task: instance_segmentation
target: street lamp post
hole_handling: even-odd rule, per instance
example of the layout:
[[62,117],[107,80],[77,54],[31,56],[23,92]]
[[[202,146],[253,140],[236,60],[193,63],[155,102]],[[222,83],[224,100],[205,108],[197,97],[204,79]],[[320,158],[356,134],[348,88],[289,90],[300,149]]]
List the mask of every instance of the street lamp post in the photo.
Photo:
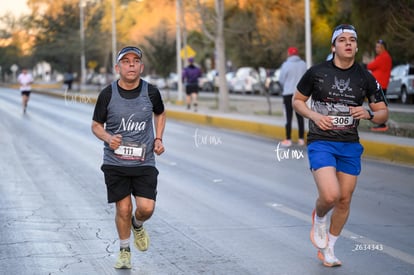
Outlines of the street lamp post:
[[178,96],[177,101],[180,105],[183,101],[183,92],[182,73],[182,69],[183,71],[180,53],[182,40],[181,42],[181,12],[182,0],[176,0],[176,48],[177,68],[177,72],[178,80],[177,78],[178,86]]
[[115,71],[116,57],[117,53],[116,52],[117,48],[117,44],[116,23],[116,4],[115,0],[112,0],[112,66],[113,76],[114,80],[116,77],[116,69]]
[[[117,74],[115,69],[117,54],[117,39],[116,20],[116,0],[112,0],[112,67],[114,80],[117,76]],[[144,0],[134,0],[137,2],[141,2]]]
[[311,68],[312,62],[312,53],[311,34],[311,24],[310,19],[311,21],[310,14],[310,0],[305,0],[305,34],[306,54],[306,61],[308,69],[310,66]]
[[86,70],[85,51],[84,46],[85,42],[84,25],[84,10],[85,4],[84,0],[80,0],[80,32],[81,52],[81,77],[79,90],[85,84],[86,80],[86,73],[85,68]]

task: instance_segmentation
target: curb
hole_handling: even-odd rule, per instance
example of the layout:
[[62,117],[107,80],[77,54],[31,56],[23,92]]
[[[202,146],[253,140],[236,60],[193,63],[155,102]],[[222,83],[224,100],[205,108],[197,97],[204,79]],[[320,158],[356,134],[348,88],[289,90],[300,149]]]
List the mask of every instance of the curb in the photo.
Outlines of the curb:
[[[170,119],[221,128],[252,134],[263,137],[278,140],[283,140],[285,136],[285,130],[284,126],[270,125],[272,124],[221,117],[217,115],[210,115],[172,110],[167,108],[166,106],[167,116]],[[390,162],[394,162],[400,164],[404,164],[414,166],[414,146],[395,144],[370,140],[361,138],[360,141],[364,148],[364,152],[363,157]],[[89,96],[87,93],[58,93],[50,91],[41,90],[32,90],[35,92],[65,99],[65,100],[75,97]],[[88,101],[84,103],[92,104],[96,104],[96,97],[88,97]],[[292,129],[292,137],[298,137],[297,129]]]

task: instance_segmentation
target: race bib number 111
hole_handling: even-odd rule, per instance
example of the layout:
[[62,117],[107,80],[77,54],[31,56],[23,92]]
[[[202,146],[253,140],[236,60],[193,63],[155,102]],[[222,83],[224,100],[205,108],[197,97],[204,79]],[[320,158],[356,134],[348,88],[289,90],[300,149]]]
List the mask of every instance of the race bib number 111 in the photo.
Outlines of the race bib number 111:
[[126,143],[122,143],[114,152],[117,157],[122,159],[129,160],[138,160],[143,161],[145,158],[145,151],[146,145],[144,144],[132,142],[128,142]]

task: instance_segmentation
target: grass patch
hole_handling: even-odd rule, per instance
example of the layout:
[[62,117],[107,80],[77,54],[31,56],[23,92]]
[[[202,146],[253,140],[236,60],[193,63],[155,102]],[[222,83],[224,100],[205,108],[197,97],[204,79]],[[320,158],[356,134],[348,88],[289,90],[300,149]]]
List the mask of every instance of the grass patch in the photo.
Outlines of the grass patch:
[[390,112],[389,116],[389,120],[394,121],[398,123],[412,123],[414,126],[414,113],[393,112],[392,112]]
[[[279,111],[274,111],[272,110],[271,116],[276,116],[280,117],[283,116],[283,112]],[[269,115],[268,111],[255,111],[254,114],[257,115]]]
[[[376,132],[377,134],[381,134],[385,135],[405,137],[410,138],[414,138],[414,113],[392,112],[389,115],[389,119],[387,123],[388,127],[389,127],[388,131],[384,132]],[[370,127],[372,127],[376,125],[367,120],[361,120],[359,126],[359,131],[371,132]]]

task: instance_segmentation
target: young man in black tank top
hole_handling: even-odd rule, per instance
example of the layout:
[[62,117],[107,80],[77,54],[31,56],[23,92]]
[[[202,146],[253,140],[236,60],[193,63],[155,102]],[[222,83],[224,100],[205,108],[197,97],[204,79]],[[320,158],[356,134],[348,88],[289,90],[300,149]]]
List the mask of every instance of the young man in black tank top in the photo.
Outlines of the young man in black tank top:
[[[331,48],[334,55],[333,59],[311,67],[304,75],[298,84],[293,100],[293,106],[296,112],[309,119],[309,130],[307,138],[309,163],[319,193],[312,216],[311,242],[318,248],[318,257],[326,267],[337,266],[343,263],[334,255],[334,246],[349,216],[351,198],[357,182],[357,177],[360,173],[363,148],[359,141],[357,127],[361,119],[369,120],[378,124],[384,123],[388,117],[388,110],[384,95],[379,84],[370,73],[355,62],[355,56],[358,50],[357,45],[357,33],[353,25],[340,25],[334,29],[331,40]],[[365,109],[362,105],[367,97],[370,109]],[[312,96],[311,108],[309,108],[306,102]],[[328,213],[332,210],[328,230]]]

